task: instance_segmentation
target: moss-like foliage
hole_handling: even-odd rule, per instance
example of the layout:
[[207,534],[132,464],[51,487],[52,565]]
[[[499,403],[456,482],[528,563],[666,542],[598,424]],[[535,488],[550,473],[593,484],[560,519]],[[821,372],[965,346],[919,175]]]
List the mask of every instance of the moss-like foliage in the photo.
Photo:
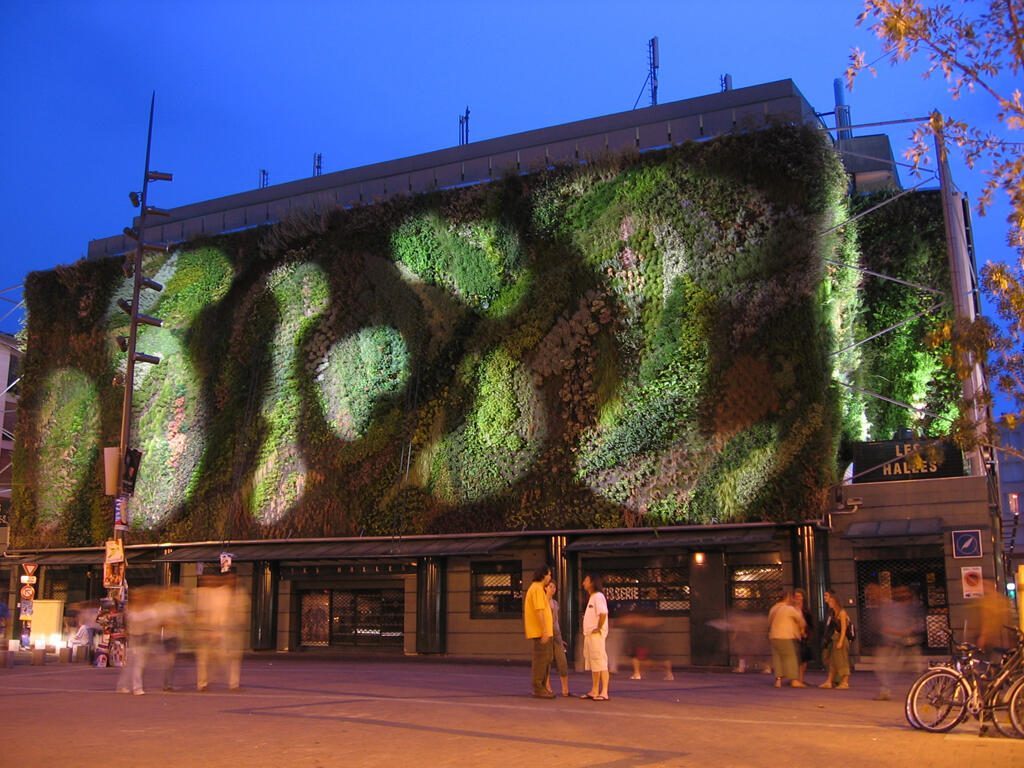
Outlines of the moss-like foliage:
[[[952,298],[949,294],[950,279],[940,195],[937,191],[905,196],[882,207],[859,222],[859,238],[863,266],[875,272],[940,292],[932,293],[908,285],[874,277],[865,278],[863,289],[862,336],[882,335],[865,346],[858,379],[862,387],[923,410],[918,414],[889,402],[873,398],[865,401],[865,415],[870,439],[890,440],[897,429],[910,427],[927,436],[947,435],[955,415],[959,384],[953,371],[941,363],[949,349],[929,349],[925,341],[927,334],[951,316]],[[857,201],[860,210],[885,201],[886,195],[876,195]]]
[[55,529],[71,512],[76,493],[90,476],[99,450],[99,417],[98,398],[95,384],[79,371],[62,368],[55,371],[44,381],[39,413],[42,437],[38,453],[39,463],[48,469],[45,479],[36,489],[38,524],[45,529]]
[[[951,394],[926,382],[935,360],[914,358],[921,348],[890,343],[880,351],[844,350],[896,311],[900,295],[878,294],[851,269],[871,247],[870,265],[916,279],[945,279],[917,229],[838,227],[852,209],[841,164],[818,132],[781,127],[638,156],[629,156],[343,211],[297,217],[268,228],[186,244],[177,254],[147,259],[146,271],[168,286],[142,307],[166,320],[163,330],[144,328],[138,347],[164,357],[159,366],[137,371],[132,443],[145,451],[134,500],[135,538],[218,539],[794,519],[817,516],[835,472],[840,436],[857,437],[888,419],[836,380],[947,408]],[[126,325],[114,302],[129,290],[115,263],[103,261],[32,275],[25,290],[31,312],[19,426],[14,523],[18,541],[84,543],[101,540],[108,530],[110,501],[102,496],[99,446],[116,444],[125,363],[112,338]],[[78,463],[57,475],[37,469],[68,454]],[[911,365],[896,390],[876,383]],[[898,214],[908,221],[932,215],[923,207]]]

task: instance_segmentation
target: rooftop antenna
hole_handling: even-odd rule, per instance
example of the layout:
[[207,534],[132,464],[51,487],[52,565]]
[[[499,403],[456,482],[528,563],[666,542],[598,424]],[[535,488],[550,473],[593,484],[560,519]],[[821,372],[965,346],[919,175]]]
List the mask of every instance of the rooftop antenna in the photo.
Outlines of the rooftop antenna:
[[656,106],[658,102],[658,79],[657,75],[660,64],[659,47],[658,37],[655,36],[649,40],[649,73],[651,106]]
[[464,114],[459,115],[459,145],[461,146],[469,143],[469,121],[470,111],[468,105],[467,106]]
[[269,175],[267,169],[259,169],[259,189],[266,188],[269,184]]
[[733,90],[733,83],[731,74],[727,73],[720,77],[721,92],[727,92]]
[[322,175],[322,153],[318,152],[313,154],[313,176],[317,177]]
[[648,50],[649,68],[647,76],[634,104],[632,109],[636,109],[645,89],[650,85],[650,94],[651,106],[657,106],[657,102],[658,82],[657,73],[660,66],[660,59],[658,37],[656,36],[648,40]]

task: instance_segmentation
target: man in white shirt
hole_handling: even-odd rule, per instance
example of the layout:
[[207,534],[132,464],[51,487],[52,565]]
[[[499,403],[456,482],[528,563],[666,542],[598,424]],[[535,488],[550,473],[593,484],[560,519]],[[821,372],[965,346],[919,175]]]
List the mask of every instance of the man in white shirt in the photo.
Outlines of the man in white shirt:
[[585,668],[592,672],[592,689],[580,698],[602,701],[608,701],[609,674],[606,641],[609,629],[607,601],[601,590],[602,586],[601,577],[590,573],[584,578],[583,586],[589,597],[583,620],[584,656]]

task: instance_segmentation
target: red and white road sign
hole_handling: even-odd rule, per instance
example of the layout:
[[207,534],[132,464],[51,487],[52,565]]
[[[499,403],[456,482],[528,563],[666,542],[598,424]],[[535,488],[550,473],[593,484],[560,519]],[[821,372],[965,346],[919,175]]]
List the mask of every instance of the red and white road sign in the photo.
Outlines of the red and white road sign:
[[33,576],[38,568],[38,564],[32,563],[23,563],[22,567],[26,575]]
[[22,587],[20,591],[20,595],[22,599],[30,601],[34,599],[35,593],[35,589],[31,586],[27,585]]

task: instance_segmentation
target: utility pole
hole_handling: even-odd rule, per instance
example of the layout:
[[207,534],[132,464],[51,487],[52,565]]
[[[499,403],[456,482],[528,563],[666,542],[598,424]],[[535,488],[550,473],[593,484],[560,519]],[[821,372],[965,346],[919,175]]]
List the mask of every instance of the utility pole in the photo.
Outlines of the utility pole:
[[[932,119],[932,124],[940,127],[935,132],[935,147],[939,174],[940,190],[950,271],[955,320],[973,322],[977,315],[976,297],[977,289],[976,278],[967,243],[964,215],[964,196],[954,189],[946,150],[941,116],[936,113]],[[979,437],[984,440],[987,436],[987,415],[983,406],[979,404],[979,397],[985,390],[984,378],[980,363],[971,353],[965,353],[966,358],[962,361],[968,372],[962,383],[964,400],[969,404],[970,411],[969,416]],[[970,456],[972,475],[986,475],[985,457],[980,446]]]

